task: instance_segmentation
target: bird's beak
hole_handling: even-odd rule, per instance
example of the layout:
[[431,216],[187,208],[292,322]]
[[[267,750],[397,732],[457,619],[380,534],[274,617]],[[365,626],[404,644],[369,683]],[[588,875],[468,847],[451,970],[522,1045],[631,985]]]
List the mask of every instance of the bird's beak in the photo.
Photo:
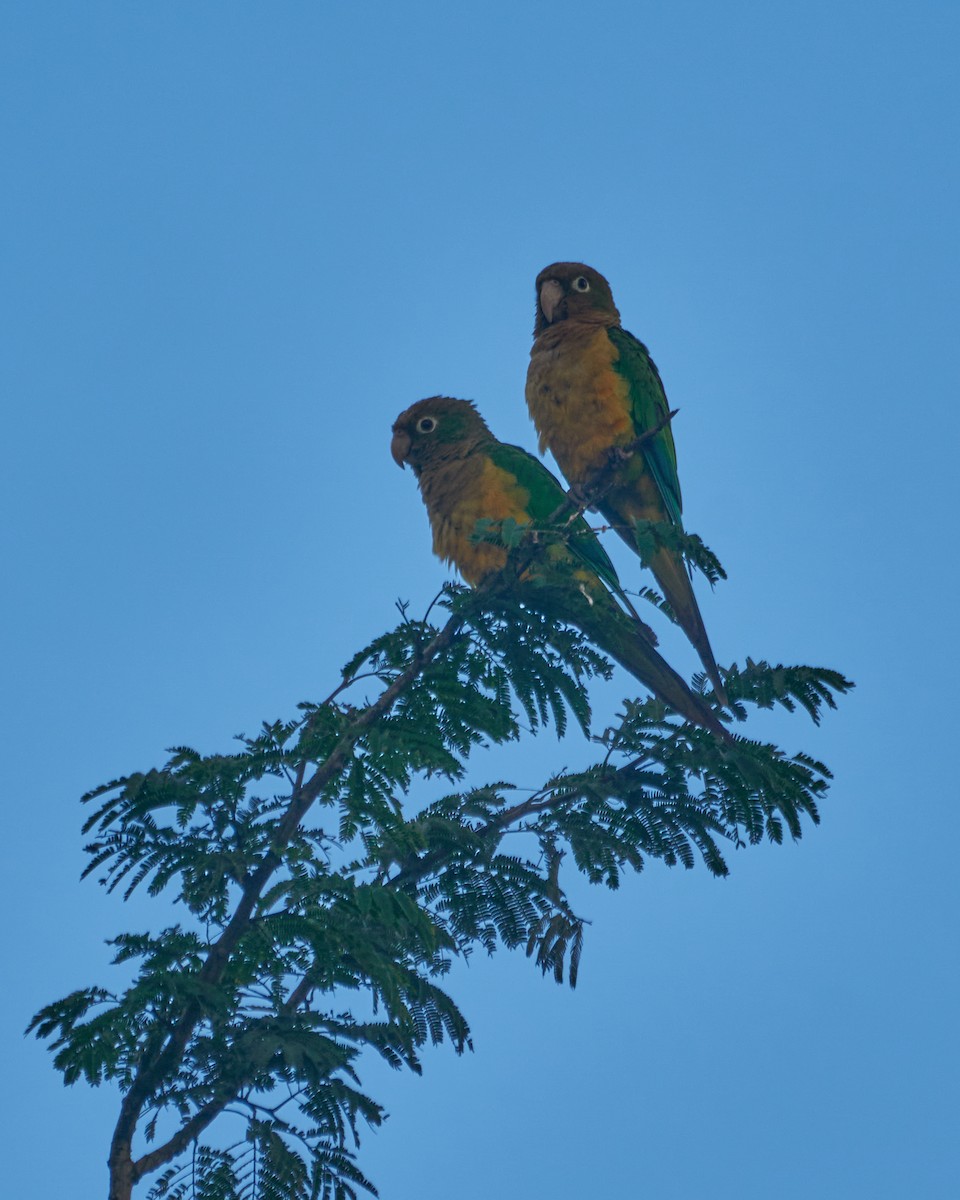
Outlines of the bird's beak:
[[394,460],[401,469],[404,468],[411,444],[410,434],[401,429],[394,429],[391,445],[391,454]]
[[540,306],[547,323],[552,323],[557,309],[563,298],[564,294],[562,285],[556,279],[547,279],[540,288],[539,299]]

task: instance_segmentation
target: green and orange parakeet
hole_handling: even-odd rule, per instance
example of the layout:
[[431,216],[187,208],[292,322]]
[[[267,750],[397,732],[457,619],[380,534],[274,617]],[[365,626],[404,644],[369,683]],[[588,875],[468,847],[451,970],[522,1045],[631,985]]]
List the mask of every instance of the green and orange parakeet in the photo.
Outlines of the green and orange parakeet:
[[[479,521],[484,519],[543,527],[564,503],[566,495],[558,481],[537,459],[519,447],[498,441],[470,401],[434,396],[418,402],[402,413],[393,425],[392,454],[399,466],[410,465],[416,474],[432,528],[434,553],[455,566],[470,585],[479,586],[506,566],[510,553],[504,545],[472,539]],[[581,515],[569,524],[567,538],[538,544],[526,541],[518,553],[530,556],[517,581],[525,604],[574,625],[681,716],[727,740],[731,737],[705,699],[695,694],[654,648],[655,635],[639,618],[616,602],[622,593],[613,564]]]
[[[613,484],[597,499],[596,507],[635,552],[634,520],[669,522],[682,531],[682,505],[674,440],[669,421],[669,408],[660,375],[645,345],[624,329],[607,280],[597,271],[579,262],[548,265],[537,277],[537,313],[526,387],[527,405],[538,433],[541,453],[549,449],[571,486],[583,488],[614,461],[611,454],[661,425],[661,429],[612,471]],[[727,701],[720,673],[705,629],[686,564],[678,553],[660,546],[649,564],[675,616],[699,655],[722,705]]]

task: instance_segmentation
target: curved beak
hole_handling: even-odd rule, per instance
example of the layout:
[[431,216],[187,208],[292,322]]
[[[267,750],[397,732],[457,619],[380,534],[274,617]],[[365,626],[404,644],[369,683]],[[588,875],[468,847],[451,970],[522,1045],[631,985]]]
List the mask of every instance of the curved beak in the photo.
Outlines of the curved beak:
[[540,288],[539,297],[540,306],[547,323],[552,323],[558,307],[563,299],[564,293],[562,285],[556,279],[547,279]]
[[410,449],[411,443],[410,435],[404,430],[394,428],[391,444],[391,454],[394,460],[401,469],[405,466],[406,459]]

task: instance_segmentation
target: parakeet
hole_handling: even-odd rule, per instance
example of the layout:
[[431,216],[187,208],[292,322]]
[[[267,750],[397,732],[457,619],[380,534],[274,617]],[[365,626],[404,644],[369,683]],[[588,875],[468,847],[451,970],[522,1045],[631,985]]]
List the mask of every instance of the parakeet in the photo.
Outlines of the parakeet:
[[[400,467],[409,464],[415,472],[432,527],[434,553],[454,565],[469,584],[477,587],[507,564],[509,552],[502,544],[471,540],[481,519],[543,525],[563,506],[565,494],[557,479],[535,458],[519,447],[498,441],[471,402],[440,396],[418,401],[399,416],[393,426],[391,454]],[[681,716],[728,741],[730,736],[706,700],[695,694],[654,648],[655,636],[647,626],[613,599],[622,591],[612,563],[582,516],[570,523],[568,538],[537,545],[527,541],[518,553],[530,556],[517,581],[526,604],[573,624]]]
[[[664,421],[660,430],[612,472],[613,485],[597,501],[597,507],[633,551],[638,551],[632,524],[637,519],[671,523],[682,530],[682,505],[674,440],[668,418],[670,412],[660,375],[645,345],[623,329],[608,281],[597,271],[581,263],[558,263],[546,267],[536,279],[537,313],[526,387],[527,405],[538,433],[541,453],[548,449],[573,487],[588,487],[592,479],[611,464],[611,451],[626,446]],[[722,705],[728,701],[685,563],[680,555],[662,546],[649,564],[679,623],[699,655]]]

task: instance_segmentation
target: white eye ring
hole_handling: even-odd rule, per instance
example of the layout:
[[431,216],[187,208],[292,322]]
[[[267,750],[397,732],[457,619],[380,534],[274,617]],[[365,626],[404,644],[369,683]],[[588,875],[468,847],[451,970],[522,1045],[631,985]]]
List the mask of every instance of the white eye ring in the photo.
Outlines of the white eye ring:
[[574,280],[572,285],[574,290],[581,293],[587,293],[590,289],[590,284],[585,276],[581,275]]
[[436,427],[437,421],[431,417],[423,417],[417,422],[416,429],[418,433],[431,433]]

